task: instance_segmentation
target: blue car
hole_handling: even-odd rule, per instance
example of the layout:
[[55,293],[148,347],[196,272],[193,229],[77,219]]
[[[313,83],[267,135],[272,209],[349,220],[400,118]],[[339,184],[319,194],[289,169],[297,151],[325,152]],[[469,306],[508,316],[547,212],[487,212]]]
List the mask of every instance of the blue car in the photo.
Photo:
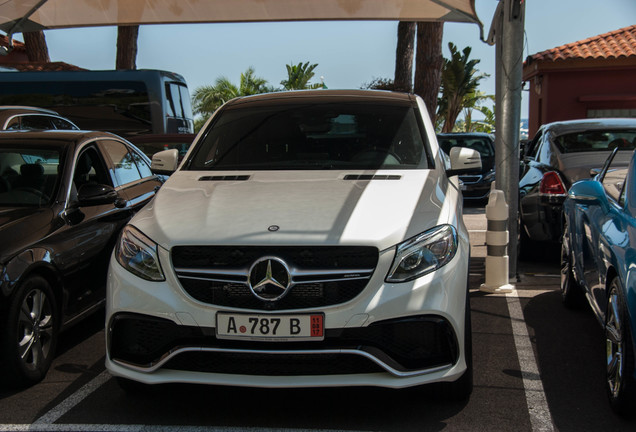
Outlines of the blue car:
[[604,330],[606,345],[606,388],[611,406],[618,414],[627,414],[636,409],[635,339],[636,327],[636,151],[627,165],[617,156],[618,148],[610,155],[600,173],[592,179],[579,181],[573,184],[564,203],[565,222],[561,258],[561,288],[564,304],[569,307],[582,305],[585,297]]

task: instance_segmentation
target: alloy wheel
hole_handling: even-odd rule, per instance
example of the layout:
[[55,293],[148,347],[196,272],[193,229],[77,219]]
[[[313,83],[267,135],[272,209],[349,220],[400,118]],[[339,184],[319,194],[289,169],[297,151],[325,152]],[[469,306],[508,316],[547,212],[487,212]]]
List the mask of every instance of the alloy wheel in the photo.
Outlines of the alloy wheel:
[[23,365],[28,370],[36,370],[51,354],[51,348],[54,338],[54,331],[53,310],[51,302],[44,291],[36,288],[28,292],[22,303],[18,314],[17,333],[18,354]]
[[582,304],[584,299],[582,290],[575,278],[574,274],[572,250],[569,237],[570,233],[568,224],[566,223],[564,227],[564,232],[561,243],[561,255],[560,278],[560,285],[563,304],[567,307],[573,309],[579,308]]
[[606,359],[607,381],[608,389],[613,398],[617,398],[620,393],[623,380],[624,364],[624,345],[623,334],[621,328],[621,324],[620,302],[618,293],[616,289],[612,289],[609,297],[606,318],[605,334],[606,338]]
[[570,289],[571,291],[570,281],[571,281],[570,277],[572,270],[570,253],[569,244],[567,238],[568,230],[566,226],[562,240],[561,245],[561,255],[560,278],[560,284],[563,296],[565,296]]

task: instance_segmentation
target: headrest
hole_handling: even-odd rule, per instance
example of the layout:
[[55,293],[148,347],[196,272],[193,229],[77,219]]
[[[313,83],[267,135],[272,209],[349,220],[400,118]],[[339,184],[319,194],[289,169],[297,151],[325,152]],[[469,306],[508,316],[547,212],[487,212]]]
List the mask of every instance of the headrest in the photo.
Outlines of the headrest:
[[38,164],[24,164],[20,166],[20,174],[24,177],[38,177],[43,175],[44,173],[44,169],[42,165]]
[[92,166],[92,162],[88,153],[89,152],[85,152],[79,159],[76,168],[75,174],[78,175],[84,175],[88,173],[91,169]]

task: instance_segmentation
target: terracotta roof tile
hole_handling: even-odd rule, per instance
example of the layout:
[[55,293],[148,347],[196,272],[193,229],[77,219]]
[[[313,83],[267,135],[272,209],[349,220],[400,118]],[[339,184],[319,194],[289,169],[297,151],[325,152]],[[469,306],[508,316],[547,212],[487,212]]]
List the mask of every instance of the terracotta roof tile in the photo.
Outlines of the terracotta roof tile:
[[19,71],[81,71],[86,69],[70,64],[63,62],[30,62],[26,63],[2,63],[1,66],[10,68],[14,68]]
[[565,45],[554,48],[533,55],[527,60],[534,61],[552,61],[574,59],[595,59],[604,58],[606,59],[624,57],[636,57],[636,25],[634,25]]
[[[14,48],[13,49],[17,51],[26,51],[25,44],[22,42],[13,39],[13,44]],[[8,47],[8,37],[5,35],[0,35],[0,46]]]

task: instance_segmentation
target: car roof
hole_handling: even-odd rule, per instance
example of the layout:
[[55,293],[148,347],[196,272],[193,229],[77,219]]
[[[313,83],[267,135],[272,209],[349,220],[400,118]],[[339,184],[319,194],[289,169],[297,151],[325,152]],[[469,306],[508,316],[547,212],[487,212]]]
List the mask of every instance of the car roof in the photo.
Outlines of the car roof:
[[39,145],[53,145],[58,146],[62,143],[74,143],[94,138],[106,138],[117,139],[125,141],[121,138],[113,134],[106,132],[83,131],[71,130],[43,130],[41,131],[0,131],[0,145],[7,143],[12,143],[28,141],[37,141]]
[[481,132],[453,132],[449,133],[437,133],[436,135],[439,137],[476,137],[493,138],[494,140],[494,135],[489,133]]
[[593,119],[584,119],[563,121],[555,122],[543,125],[542,128],[558,135],[588,130],[619,129],[636,129],[636,119],[632,118],[595,118]]
[[373,101],[380,102],[385,102],[412,105],[415,100],[415,95],[407,93],[395,92],[379,90],[334,90],[322,89],[320,90],[303,90],[276,92],[247,96],[234,99],[227,103],[228,106],[266,102],[279,103],[286,102],[302,102],[306,100],[316,101],[319,100],[324,103],[337,102],[351,102],[362,101],[369,102]]
[[46,114],[59,116],[58,112],[48,109],[43,108],[28,106],[22,106],[14,105],[16,106],[9,105],[0,106],[0,112],[4,113],[15,114]]

